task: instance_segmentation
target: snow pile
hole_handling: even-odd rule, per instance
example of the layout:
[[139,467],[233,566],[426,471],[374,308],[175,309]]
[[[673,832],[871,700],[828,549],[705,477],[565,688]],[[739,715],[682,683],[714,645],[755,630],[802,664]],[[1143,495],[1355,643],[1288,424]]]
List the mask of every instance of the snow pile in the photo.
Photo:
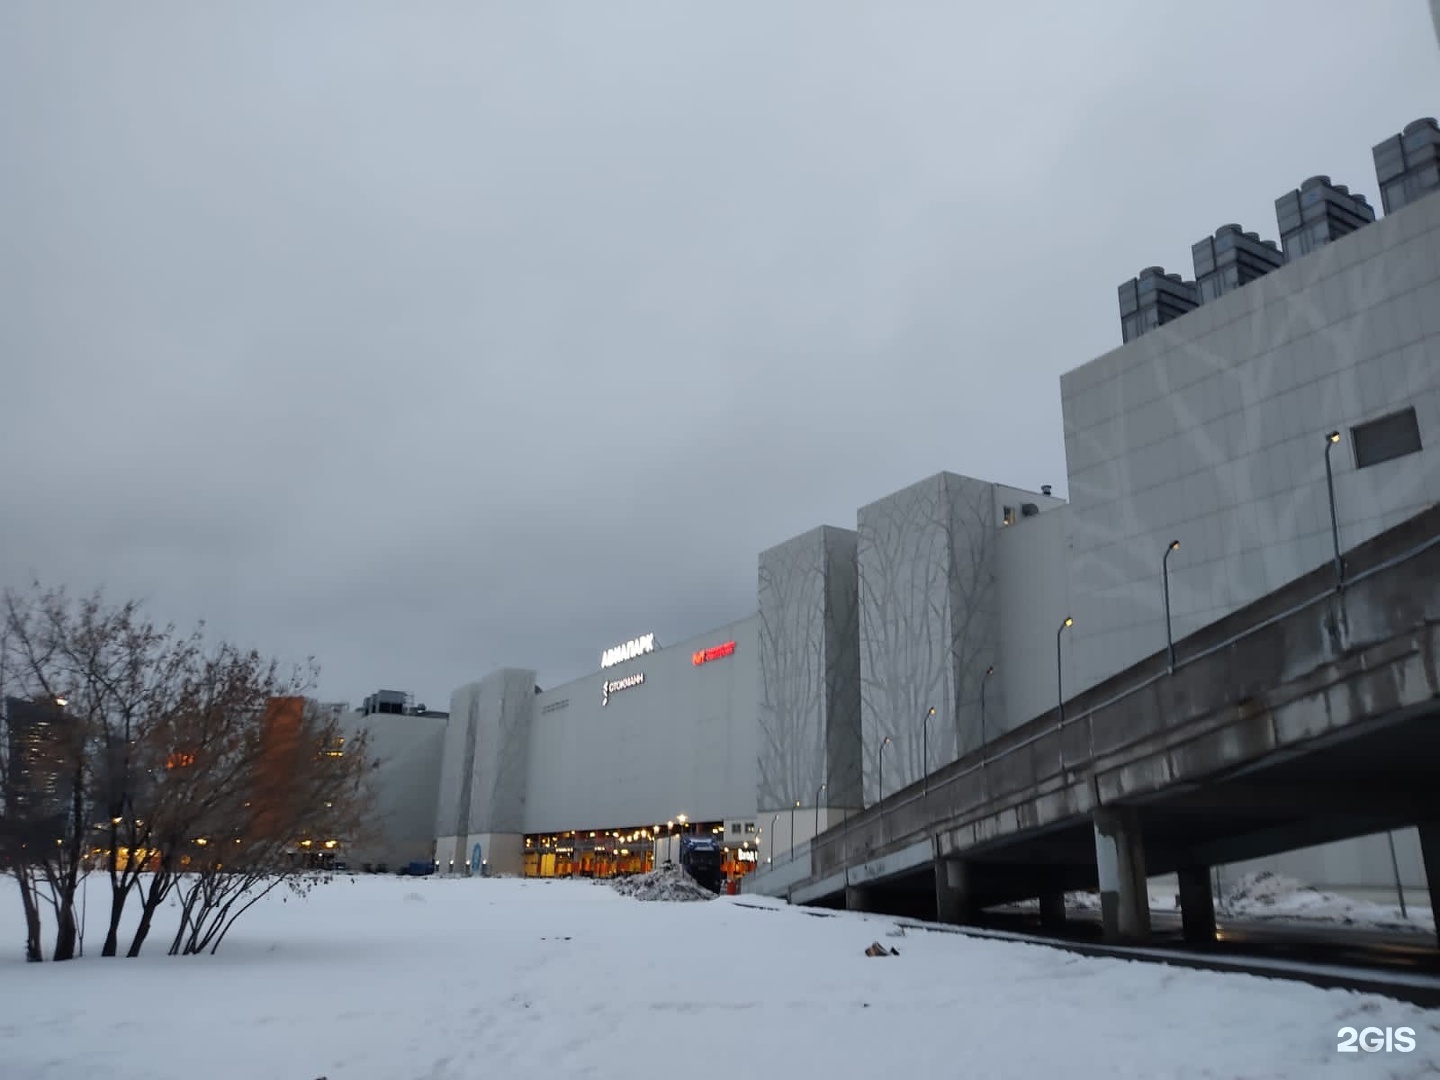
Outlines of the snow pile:
[[716,895],[703,887],[680,867],[663,867],[655,871],[615,880],[612,884],[614,889],[623,895],[644,901],[698,901],[714,899]]
[[[1090,891],[1066,892],[1064,899],[1067,910],[1081,912],[1100,912],[1102,904],[1099,893]],[[1176,895],[1172,892],[1159,891],[1152,889],[1149,893],[1150,910],[1155,911],[1178,910]],[[1006,906],[1025,911],[1039,910],[1039,901],[1032,897]]]
[[1391,930],[1410,930],[1420,932],[1433,932],[1435,925],[1433,915],[1425,905],[1423,894],[1419,907],[1409,906],[1403,916],[1397,906],[1352,899],[1325,892],[1291,878],[1266,870],[1245,875],[1223,890],[1220,907],[1222,914],[1247,918],[1286,920],[1310,920]]
[[[1244,875],[1223,893],[1223,901],[1237,910],[1261,910],[1294,905],[1294,900],[1304,894],[1315,896],[1321,895],[1318,890],[1295,879],[1267,870],[1263,870]],[[1300,906],[1307,906],[1308,901],[1302,901]]]

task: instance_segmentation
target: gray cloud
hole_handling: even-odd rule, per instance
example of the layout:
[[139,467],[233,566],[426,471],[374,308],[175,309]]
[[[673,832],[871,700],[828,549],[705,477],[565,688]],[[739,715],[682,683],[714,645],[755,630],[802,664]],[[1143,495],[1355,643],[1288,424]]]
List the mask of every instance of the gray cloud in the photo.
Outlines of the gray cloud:
[[753,607],[757,551],[818,523],[852,524],[855,507],[943,468],[1028,486],[1065,483],[1057,375],[1118,344],[1114,286],[1149,263],[1187,269],[1189,244],[1230,219],[1273,236],[1273,198],[1318,171],[1375,196],[1369,146],[1436,106],[1437,49],[1423,3],[1237,2],[1185,10],[1144,3],[668,5],[306,4],[68,6],[13,0],[0,10],[0,384],[3,388],[0,579],[96,584],[290,657],[319,656],[326,695],[354,700],[381,685],[412,689],[431,704],[499,663],[536,664],[549,682],[593,668],[600,648],[649,629],[672,641],[746,614]]

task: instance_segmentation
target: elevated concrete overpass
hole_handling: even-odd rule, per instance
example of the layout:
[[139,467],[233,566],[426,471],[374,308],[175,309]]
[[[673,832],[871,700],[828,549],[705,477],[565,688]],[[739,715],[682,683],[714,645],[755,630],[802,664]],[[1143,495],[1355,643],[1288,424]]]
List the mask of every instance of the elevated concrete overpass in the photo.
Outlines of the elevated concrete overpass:
[[1187,937],[1214,937],[1210,867],[1410,825],[1418,826],[1433,908],[1440,912],[1440,507],[1434,507],[1345,554],[1343,579],[1330,563],[1176,643],[1173,672],[1163,651],[824,832],[789,861],[745,880],[745,891],[783,896],[795,903],[847,907],[965,923],[983,907],[1038,896],[1046,920],[1063,920],[1065,891],[1100,889],[1107,939],[1136,941],[1150,933],[1146,876],[1177,873]]

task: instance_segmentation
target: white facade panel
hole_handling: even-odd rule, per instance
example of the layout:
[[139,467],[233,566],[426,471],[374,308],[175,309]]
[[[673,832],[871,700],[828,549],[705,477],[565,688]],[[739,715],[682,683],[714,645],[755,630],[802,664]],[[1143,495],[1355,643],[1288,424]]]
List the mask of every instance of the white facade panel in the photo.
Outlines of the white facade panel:
[[[1071,514],[1074,675],[1068,693],[1080,692],[1165,646],[1161,559],[1171,539],[1182,543],[1169,562],[1173,631],[1180,638],[1331,559],[1332,547],[1324,452],[1326,432],[1337,429],[1345,436],[1331,453],[1341,548],[1350,548],[1440,499],[1440,336],[1427,329],[1440,309],[1440,199],[1425,199],[1191,313],[1061,378]],[[1409,406],[1415,407],[1424,450],[1381,464],[1357,469],[1352,431],[1359,424]]]
[[[610,666],[579,680],[544,691],[536,697],[526,770],[525,834],[652,825],[686,814],[691,821],[754,818],[757,774],[758,620],[753,617]],[[695,664],[695,653],[734,641],[733,653]],[[625,681],[643,675],[643,682],[611,691],[606,699],[604,684]]]
[[[1069,507],[1062,505],[1001,529],[997,540],[995,565],[999,603],[999,654],[985,699],[986,741],[1058,706],[1056,636],[1063,619],[1069,614],[1068,537]],[[1070,646],[1061,634],[1062,650]]]
[[368,735],[368,753],[375,766],[369,778],[375,802],[369,835],[345,854],[353,869],[381,866],[396,869],[413,861],[428,861],[433,853],[438,790],[446,723],[444,718],[394,714],[347,712],[341,719],[347,733]]

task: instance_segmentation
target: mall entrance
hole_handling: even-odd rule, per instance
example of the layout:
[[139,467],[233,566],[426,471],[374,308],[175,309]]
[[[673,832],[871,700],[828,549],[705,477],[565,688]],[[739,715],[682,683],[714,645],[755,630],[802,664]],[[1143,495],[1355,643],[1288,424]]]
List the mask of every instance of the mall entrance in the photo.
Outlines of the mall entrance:
[[663,824],[619,829],[580,830],[526,835],[524,843],[524,876],[544,878],[612,878],[646,873],[678,857],[680,837],[687,835],[709,836],[722,843],[723,856],[722,873],[726,881],[734,881],[755,869],[758,861],[758,844],[750,840],[726,845],[723,822],[671,822]]

